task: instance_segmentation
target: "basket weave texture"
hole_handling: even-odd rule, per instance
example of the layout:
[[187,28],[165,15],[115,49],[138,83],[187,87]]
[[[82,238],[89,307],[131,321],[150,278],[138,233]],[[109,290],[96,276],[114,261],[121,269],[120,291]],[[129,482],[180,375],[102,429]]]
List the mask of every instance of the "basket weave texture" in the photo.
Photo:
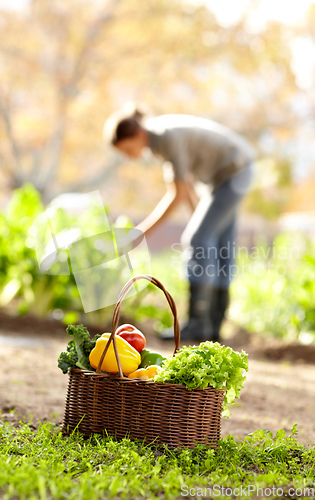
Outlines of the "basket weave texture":
[[[147,443],[166,444],[171,448],[181,446],[192,448],[201,442],[215,449],[220,438],[221,416],[224,391],[212,388],[188,390],[182,385],[125,378],[122,373],[115,340],[115,332],[118,325],[121,302],[135,282],[143,278],[149,280],[163,291],[172,310],[174,318],[175,355],[179,347],[180,333],[175,304],[171,296],[157,279],[149,275],[140,275],[129,280],[121,291],[114,311],[111,336],[103,353],[96,371],[90,371],[70,368],[70,373],[63,425],[63,432],[67,434],[77,429],[86,436],[96,433],[105,433],[121,438],[128,436],[132,439],[136,438]],[[111,341],[113,342],[120,378],[100,372],[100,368]]]

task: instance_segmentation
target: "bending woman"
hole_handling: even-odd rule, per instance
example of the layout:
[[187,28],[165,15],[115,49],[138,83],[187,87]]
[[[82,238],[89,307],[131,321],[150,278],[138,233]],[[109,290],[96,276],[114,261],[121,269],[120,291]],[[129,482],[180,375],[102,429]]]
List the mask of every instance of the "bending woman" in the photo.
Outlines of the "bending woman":
[[[222,321],[228,304],[228,292],[232,277],[235,272],[235,229],[238,206],[250,185],[254,155],[253,149],[245,139],[223,126],[210,120],[184,115],[165,115],[143,121],[140,113],[136,112],[130,116],[121,117],[115,121],[111,120],[111,143],[128,157],[139,158],[145,148],[150,148],[153,153],[171,165],[172,176],[168,176],[167,192],[146,219],[136,227],[148,235],[161,223],[166,219],[179,204],[187,203],[193,212],[192,216],[182,236],[182,242],[187,258],[187,274],[190,286],[189,319],[181,329],[181,339],[186,340],[218,340]],[[196,182],[204,184],[204,193],[199,201],[195,193]],[[172,338],[172,333],[165,333],[161,338]]]

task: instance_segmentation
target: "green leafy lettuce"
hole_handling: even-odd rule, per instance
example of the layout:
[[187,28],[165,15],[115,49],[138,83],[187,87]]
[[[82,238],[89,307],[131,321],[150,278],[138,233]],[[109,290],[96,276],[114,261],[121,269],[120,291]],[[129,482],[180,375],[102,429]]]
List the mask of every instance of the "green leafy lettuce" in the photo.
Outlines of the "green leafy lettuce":
[[212,387],[216,389],[226,389],[223,404],[223,416],[230,417],[229,406],[233,403],[235,399],[240,397],[240,392],[246,378],[245,371],[248,371],[248,365],[247,354],[243,351],[240,353],[235,351],[231,348],[220,344],[208,341],[196,346],[185,346],[176,353],[174,357],[167,358],[163,365],[162,370],[155,376],[154,381],[167,383],[182,384],[188,389]]
[[67,334],[73,337],[68,343],[66,352],[62,352],[59,356],[58,361],[58,366],[65,374],[70,367],[91,370],[93,370],[89,362],[89,355],[91,351],[95,346],[96,341],[101,335],[96,335],[92,340],[88,331],[83,325],[69,325],[67,328]]

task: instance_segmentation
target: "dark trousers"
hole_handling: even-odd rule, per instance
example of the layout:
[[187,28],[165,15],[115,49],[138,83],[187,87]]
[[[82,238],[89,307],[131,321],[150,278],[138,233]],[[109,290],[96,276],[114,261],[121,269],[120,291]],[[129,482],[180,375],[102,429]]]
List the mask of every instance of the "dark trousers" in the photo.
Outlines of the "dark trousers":
[[223,289],[228,289],[232,279],[237,273],[235,262],[235,232],[238,207],[243,197],[249,190],[252,178],[253,165],[249,164],[246,168],[211,193],[210,189],[201,199],[182,236],[182,241],[187,259],[187,275],[191,284],[206,284]]

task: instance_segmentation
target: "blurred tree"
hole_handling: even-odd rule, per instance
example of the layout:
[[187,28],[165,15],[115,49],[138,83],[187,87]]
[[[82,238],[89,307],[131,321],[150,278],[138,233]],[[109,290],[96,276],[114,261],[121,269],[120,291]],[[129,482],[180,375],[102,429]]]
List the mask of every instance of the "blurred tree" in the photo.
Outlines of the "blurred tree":
[[268,220],[277,219],[286,208],[292,196],[292,192],[297,188],[292,186],[292,174],[290,161],[287,158],[274,155],[274,158],[263,158],[257,161],[257,172],[255,185],[245,198],[243,208],[248,212],[259,214]]
[[302,183],[295,189],[293,193],[285,207],[285,211],[292,212],[301,210],[306,211],[312,211],[315,216],[315,199],[314,195],[315,191],[315,176]]
[[[249,17],[257,2],[251,3],[248,11],[240,21],[230,26],[220,25],[211,11],[201,4],[185,1],[150,0],[141,3],[137,0],[101,0],[90,2],[79,0],[62,1],[32,0],[25,10],[2,10],[0,19],[2,38],[0,50],[0,135],[1,185],[8,189],[16,188],[25,182],[32,182],[46,201],[62,190],[89,190],[103,185],[118,161],[102,148],[101,132],[104,119],[114,109],[130,99],[146,102],[156,113],[177,112],[205,115],[222,122],[247,136],[263,154],[271,157],[278,152],[292,163],[292,153],[280,149],[292,139],[305,119],[300,103],[301,95],[292,63],[292,44],[297,37],[311,36],[311,25],[308,21],[302,26],[292,27],[273,22],[258,30],[249,25]],[[129,189],[121,178],[112,197]],[[143,202],[151,203],[152,196],[143,190]],[[152,179],[162,188],[162,180],[154,175]],[[141,180],[134,178],[133,190]]]
[[5,173],[8,174],[10,188],[15,188],[27,181],[32,182],[45,198],[49,198],[52,182],[56,179],[60,165],[63,159],[67,168],[67,153],[76,150],[81,141],[86,123],[82,123],[81,133],[74,142],[71,132],[71,122],[78,114],[78,110],[84,103],[82,81],[87,71],[90,55],[102,31],[113,19],[113,11],[118,1],[108,2],[100,14],[96,9],[90,8],[81,2],[69,2],[66,8],[63,2],[49,2],[45,0],[34,0],[26,12],[3,12],[4,38],[1,46],[2,80],[0,99],[0,112],[2,119],[3,132],[8,140],[2,143],[2,161],[5,166]]

